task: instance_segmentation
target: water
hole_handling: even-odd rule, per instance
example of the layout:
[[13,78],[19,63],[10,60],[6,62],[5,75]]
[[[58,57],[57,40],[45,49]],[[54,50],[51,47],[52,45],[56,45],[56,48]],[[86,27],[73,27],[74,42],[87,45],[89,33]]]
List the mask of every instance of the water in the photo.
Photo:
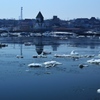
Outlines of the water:
[[[100,66],[98,65],[94,65],[86,63],[88,62],[86,61],[93,58],[81,58],[77,60],[75,60],[71,58],[55,58],[54,55],[57,54],[70,54],[71,51],[74,50],[80,54],[83,55],[90,54],[88,55],[94,54],[96,57],[99,53],[100,49],[100,40],[97,38],[92,39],[88,39],[84,38],[83,41],[81,38],[75,39],[62,40],[45,38],[38,37],[37,39],[36,37],[32,39],[32,45],[30,46],[26,46],[21,42],[15,43],[7,43],[9,47],[4,47],[0,49],[0,100],[100,100],[100,94],[96,92],[98,91],[96,90],[100,88]],[[28,64],[35,62],[33,63],[42,63],[46,61],[51,61],[49,60],[54,60],[59,62],[63,64],[62,65],[54,66],[56,67],[46,68],[43,66],[39,68],[30,68],[29,69]],[[47,51],[49,51],[52,53],[49,55],[47,55],[47,58],[33,58],[32,56],[37,54],[36,48],[38,48],[38,47],[42,48]],[[18,58],[15,56],[20,55],[20,47],[22,44],[22,53],[24,58]],[[81,68],[80,69],[79,64],[86,64],[89,66],[87,67]],[[27,39],[28,42],[29,40],[30,39]],[[25,41],[26,42],[26,38]]]

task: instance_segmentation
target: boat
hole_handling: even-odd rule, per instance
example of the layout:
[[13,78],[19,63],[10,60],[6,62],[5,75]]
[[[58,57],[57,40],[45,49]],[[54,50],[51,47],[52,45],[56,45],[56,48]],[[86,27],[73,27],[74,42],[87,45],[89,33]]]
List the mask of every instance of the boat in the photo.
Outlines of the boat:
[[8,28],[4,27],[1,27],[0,30],[0,32],[8,32]]

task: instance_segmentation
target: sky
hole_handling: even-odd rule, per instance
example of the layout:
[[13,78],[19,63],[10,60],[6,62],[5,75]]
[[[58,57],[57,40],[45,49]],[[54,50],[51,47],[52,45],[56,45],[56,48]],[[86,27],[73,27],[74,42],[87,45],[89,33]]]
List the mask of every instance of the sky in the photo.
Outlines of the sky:
[[100,18],[100,0],[0,0],[0,19],[19,19],[21,14],[21,7],[23,7],[23,19],[29,18],[30,19],[35,19],[40,10],[44,17],[44,19],[52,19],[55,14],[59,18],[63,20],[68,20],[78,18],[89,18],[93,17]]

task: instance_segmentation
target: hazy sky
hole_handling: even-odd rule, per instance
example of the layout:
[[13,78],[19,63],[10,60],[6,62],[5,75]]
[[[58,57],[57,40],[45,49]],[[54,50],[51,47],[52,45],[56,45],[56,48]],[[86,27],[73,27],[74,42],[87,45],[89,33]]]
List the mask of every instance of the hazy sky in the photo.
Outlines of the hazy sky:
[[53,15],[57,15],[60,19],[64,19],[64,20],[76,18],[88,18],[93,17],[100,18],[100,0],[0,0],[0,19],[4,19],[3,18],[7,19],[16,18],[14,19],[19,19],[20,14],[21,10],[20,10],[22,6],[23,8],[23,16],[24,20],[26,18],[31,18],[31,19],[35,18],[38,12],[41,11],[45,19],[49,19],[53,17]]

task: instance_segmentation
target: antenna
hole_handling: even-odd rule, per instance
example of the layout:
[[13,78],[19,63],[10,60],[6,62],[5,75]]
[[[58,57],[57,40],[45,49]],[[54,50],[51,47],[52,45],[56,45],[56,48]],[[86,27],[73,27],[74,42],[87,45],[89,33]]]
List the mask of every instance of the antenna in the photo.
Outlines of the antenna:
[[21,20],[23,20],[23,7],[21,7]]

